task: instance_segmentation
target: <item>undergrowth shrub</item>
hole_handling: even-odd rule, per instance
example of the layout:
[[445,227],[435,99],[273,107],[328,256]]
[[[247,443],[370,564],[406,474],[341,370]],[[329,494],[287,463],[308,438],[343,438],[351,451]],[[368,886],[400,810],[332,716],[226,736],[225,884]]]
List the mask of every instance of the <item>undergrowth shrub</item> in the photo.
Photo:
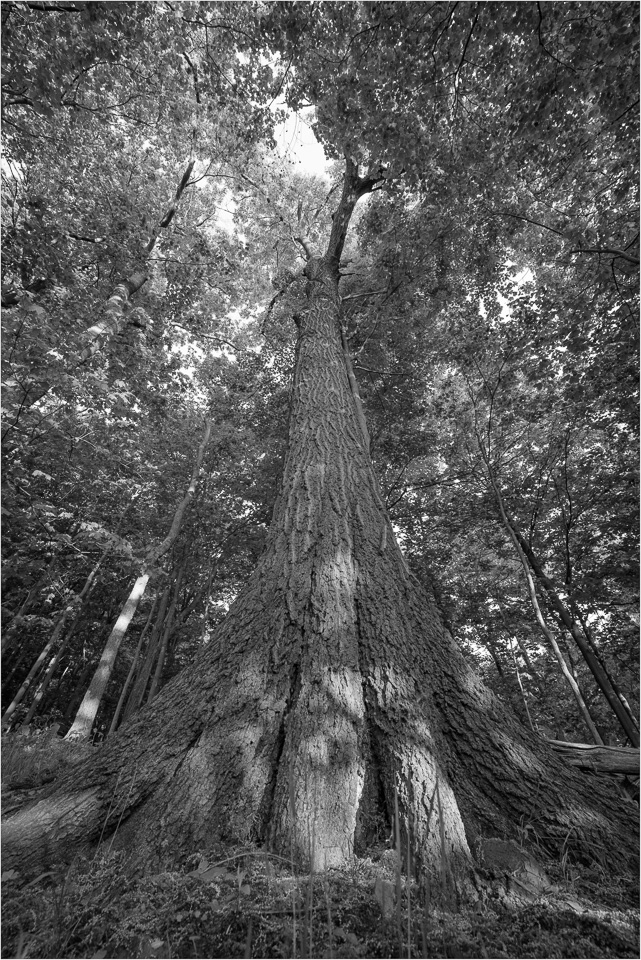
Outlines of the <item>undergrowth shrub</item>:
[[[511,905],[497,898],[449,912],[420,897],[419,887],[403,876],[399,885],[400,905],[385,917],[375,894],[376,879],[385,878],[393,887],[394,871],[380,849],[374,858],[356,859],[351,866],[314,876],[295,870],[289,862],[260,851],[220,846],[214,859],[195,854],[179,869],[132,877],[125,851],[98,852],[93,858],[78,858],[68,870],[43,876],[21,887],[17,882],[3,883],[3,957],[72,958],[305,957],[373,958],[396,957],[470,957],[609,958],[638,956],[638,912],[588,907],[588,901],[572,910],[565,891],[530,904]],[[598,904],[604,897],[598,884],[590,890]],[[584,895],[580,878],[575,883],[577,896]],[[623,882],[617,891],[622,902],[626,899]]]

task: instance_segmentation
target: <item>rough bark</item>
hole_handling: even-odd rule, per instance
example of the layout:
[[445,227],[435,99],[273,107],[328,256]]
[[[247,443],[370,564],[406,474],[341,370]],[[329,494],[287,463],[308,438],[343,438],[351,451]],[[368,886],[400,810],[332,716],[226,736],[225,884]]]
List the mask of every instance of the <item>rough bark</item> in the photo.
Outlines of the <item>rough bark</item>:
[[376,817],[390,818],[398,801],[404,846],[409,841],[422,868],[463,886],[472,866],[472,852],[480,836],[516,836],[526,822],[541,842],[557,850],[564,842],[587,857],[602,843],[619,866],[627,860],[635,823],[626,804],[598,783],[587,792],[582,775],[568,772],[549,746],[517,722],[471,670],[442,623],[433,596],[406,569],[372,471],[343,349],[338,284],[338,260],[351,210],[366,186],[350,163],[327,254],[308,261],[308,306],[300,312],[287,458],[266,549],[252,577],[193,666],[165,686],[157,697],[38,804],[6,820],[4,869],[34,870],[52,859],[72,856],[80,843],[117,831],[116,841],[145,863],[170,864],[218,839],[264,842],[319,869],[344,862],[366,841]]

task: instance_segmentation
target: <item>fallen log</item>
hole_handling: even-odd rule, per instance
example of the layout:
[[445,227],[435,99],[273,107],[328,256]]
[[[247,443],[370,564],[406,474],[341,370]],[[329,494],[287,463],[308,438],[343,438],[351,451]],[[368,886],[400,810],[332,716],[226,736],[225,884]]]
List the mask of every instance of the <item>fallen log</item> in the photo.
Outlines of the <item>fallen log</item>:
[[622,747],[614,747],[580,743],[572,743],[555,740],[547,740],[551,747],[571,765],[596,772],[608,774],[621,774],[638,778],[640,770],[640,748]]

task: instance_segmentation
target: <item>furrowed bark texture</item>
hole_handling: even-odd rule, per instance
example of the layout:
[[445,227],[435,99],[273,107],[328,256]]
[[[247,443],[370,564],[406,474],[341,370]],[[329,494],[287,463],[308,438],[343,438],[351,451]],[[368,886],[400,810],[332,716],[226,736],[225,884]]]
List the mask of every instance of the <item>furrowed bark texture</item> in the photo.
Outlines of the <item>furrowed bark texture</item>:
[[135,852],[140,862],[168,864],[219,839],[265,842],[289,856],[290,850],[317,869],[342,863],[366,840],[377,817],[390,822],[397,798],[405,847],[408,831],[415,856],[435,876],[444,870],[463,881],[472,864],[472,851],[479,836],[518,836],[525,825],[552,848],[567,843],[585,856],[605,844],[613,861],[625,862],[635,819],[613,791],[566,769],[546,744],[519,724],[472,672],[440,620],[433,597],[408,573],[378,490],[341,341],[337,244],[327,256],[308,261],[308,306],[299,316],[288,452],[265,555],[216,634],[194,665],[161,690],[159,695],[38,804],[6,820],[4,869],[36,870],[49,860],[69,856],[84,840],[117,833],[116,842]]

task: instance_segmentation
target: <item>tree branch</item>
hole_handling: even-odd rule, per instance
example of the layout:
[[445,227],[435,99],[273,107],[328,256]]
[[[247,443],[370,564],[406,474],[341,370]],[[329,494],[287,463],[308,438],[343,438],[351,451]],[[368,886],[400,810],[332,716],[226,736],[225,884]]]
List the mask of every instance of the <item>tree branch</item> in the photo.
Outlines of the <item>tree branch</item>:
[[567,255],[584,254],[605,254],[612,255],[614,259],[619,258],[626,260],[634,265],[638,266],[640,262],[638,258],[633,257],[621,250],[614,248],[590,248],[588,249],[577,249],[569,251]]
[[356,294],[349,295],[341,297],[343,302],[372,296],[384,295],[388,292],[388,288],[384,288],[384,289]]
[[297,242],[301,244],[306,254],[308,260],[313,258],[314,254],[311,245],[307,239],[303,237],[294,237],[293,239]]
[[205,334],[200,332],[192,331],[180,324],[174,321],[170,321],[172,325],[178,327],[196,338],[212,340],[225,344],[229,346],[237,352],[238,347],[230,341],[218,336]]

